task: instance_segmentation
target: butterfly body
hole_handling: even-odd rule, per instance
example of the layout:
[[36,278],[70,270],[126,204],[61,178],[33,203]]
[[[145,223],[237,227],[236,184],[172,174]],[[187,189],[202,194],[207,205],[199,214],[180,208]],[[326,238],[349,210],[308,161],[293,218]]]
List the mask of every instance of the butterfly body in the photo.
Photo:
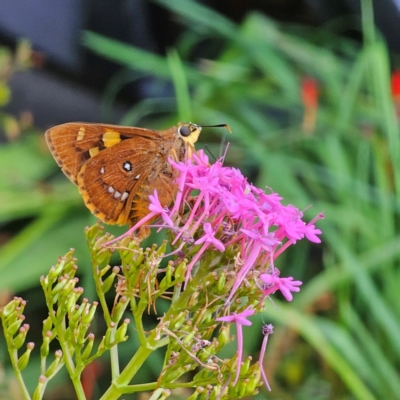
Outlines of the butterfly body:
[[161,205],[167,206],[172,202],[176,189],[174,182],[177,173],[168,162],[168,157],[180,162],[190,155],[202,128],[192,123],[178,125],[163,131],[103,124],[78,123],[59,124],[46,132],[47,143],[56,161],[68,178],[77,185],[86,205],[94,215],[106,223],[123,225],[128,224],[132,225],[149,213],[149,197],[156,188]]

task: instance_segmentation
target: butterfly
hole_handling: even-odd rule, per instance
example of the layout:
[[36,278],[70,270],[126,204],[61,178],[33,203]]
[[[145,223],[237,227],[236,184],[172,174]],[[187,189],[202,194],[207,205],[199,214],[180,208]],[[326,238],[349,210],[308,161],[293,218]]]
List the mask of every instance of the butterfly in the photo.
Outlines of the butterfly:
[[202,127],[192,123],[182,123],[165,130],[153,130],[144,128],[74,122],[62,124],[51,128],[45,134],[48,146],[54,158],[64,173],[77,187],[87,207],[94,215],[107,224],[133,225],[149,213],[149,197],[156,188],[161,206],[169,206],[173,200],[176,190],[175,179],[178,173],[168,162],[168,157],[181,162],[194,151],[194,144],[198,139]]

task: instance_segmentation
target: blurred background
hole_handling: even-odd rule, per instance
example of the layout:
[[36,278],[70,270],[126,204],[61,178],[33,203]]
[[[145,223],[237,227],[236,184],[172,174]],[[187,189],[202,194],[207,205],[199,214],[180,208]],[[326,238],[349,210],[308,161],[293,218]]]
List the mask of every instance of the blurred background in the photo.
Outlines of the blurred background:
[[[27,321],[32,327],[28,340],[37,342],[32,358],[39,359],[41,321],[47,316],[38,279],[71,247],[75,248],[86,298],[96,299],[83,229],[97,221],[84,206],[77,189],[63,176],[47,149],[43,134],[50,126],[71,121],[103,122],[162,129],[184,120],[206,125],[228,123],[234,133],[228,136],[221,130],[204,129],[198,148],[205,146],[217,158],[225,141],[231,142],[225,163],[239,168],[258,187],[270,187],[284,198],[284,203],[303,209],[308,221],[323,210],[326,219],[316,224],[323,232],[321,245],[298,243],[281,256],[276,266],[286,275],[305,282],[291,304],[276,301],[276,309],[269,302],[263,320],[275,325],[275,334],[270,338],[264,365],[273,391],[268,394],[263,386],[257,399],[400,399],[400,238],[399,234],[400,152],[399,122],[400,114],[400,0],[269,0],[203,0],[64,0],[60,3],[49,0],[0,0],[0,295],[1,305],[17,294],[28,300]],[[2,338],[0,344],[0,398],[20,399]],[[88,373],[92,400],[100,397],[110,378],[106,360]],[[46,399],[75,399],[68,377],[62,374],[49,387]],[[263,322],[253,319],[253,326],[245,329],[246,352],[257,358],[261,341],[260,328]],[[157,379],[160,365],[146,365],[146,369],[137,382]],[[34,388],[39,375],[35,362],[25,371],[26,380]],[[112,233],[123,233],[123,229],[106,227]],[[125,399],[147,399],[145,395],[132,396]],[[172,398],[186,399],[187,392]]]

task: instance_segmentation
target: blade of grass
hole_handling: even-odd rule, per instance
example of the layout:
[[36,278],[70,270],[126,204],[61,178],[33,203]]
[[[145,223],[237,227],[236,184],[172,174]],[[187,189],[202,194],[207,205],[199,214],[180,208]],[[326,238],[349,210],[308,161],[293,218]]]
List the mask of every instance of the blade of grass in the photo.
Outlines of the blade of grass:
[[285,325],[299,333],[305,340],[321,354],[326,362],[333,368],[356,398],[363,400],[375,400],[376,398],[368,387],[360,378],[357,373],[352,367],[325,337],[321,329],[318,325],[316,318],[305,315],[304,312],[299,312],[292,307],[279,303],[278,307],[270,307],[265,311],[264,316],[266,320],[273,320]]
[[167,58],[171,76],[175,91],[177,104],[178,116],[180,121],[191,121],[193,118],[191,106],[191,100],[189,92],[188,84],[185,73],[185,69],[177,51],[172,49],[168,51]]

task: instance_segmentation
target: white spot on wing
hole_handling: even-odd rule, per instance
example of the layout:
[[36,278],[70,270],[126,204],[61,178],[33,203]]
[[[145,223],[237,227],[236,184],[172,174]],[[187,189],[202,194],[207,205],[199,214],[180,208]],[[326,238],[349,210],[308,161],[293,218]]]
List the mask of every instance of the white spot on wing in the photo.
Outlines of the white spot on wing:
[[104,174],[105,172],[105,167],[103,167],[105,166],[101,167],[100,172],[100,174]]
[[122,194],[121,201],[125,201],[129,196],[129,192],[126,191]]
[[121,193],[118,191],[116,191],[113,196],[116,200],[117,199],[120,197],[121,197]]
[[139,174],[137,175],[136,175],[134,179],[136,180],[140,180],[139,179],[141,175]]
[[123,165],[123,169],[128,172],[132,171],[132,166],[130,162],[126,161]]
[[112,193],[116,190],[111,186],[109,186],[107,190],[108,190],[109,193]]

